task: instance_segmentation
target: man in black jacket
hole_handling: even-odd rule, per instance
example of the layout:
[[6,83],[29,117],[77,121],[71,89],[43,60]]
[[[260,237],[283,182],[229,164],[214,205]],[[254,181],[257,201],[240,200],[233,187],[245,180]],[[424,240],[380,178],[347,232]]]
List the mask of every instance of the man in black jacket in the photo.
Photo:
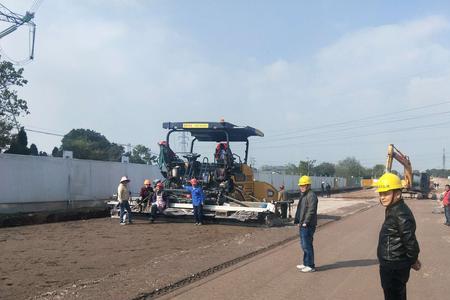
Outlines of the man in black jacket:
[[415,235],[416,225],[414,217],[411,211],[402,198],[402,186],[400,178],[394,174],[390,173],[386,173],[378,180],[378,190],[380,197],[380,203],[386,207],[385,215],[385,219],[380,231],[377,254],[380,265],[380,273],[381,283],[384,293],[385,299],[406,299],[406,284],[409,278],[411,268],[417,271],[422,267],[418,257],[420,251],[418,243]]
[[300,186],[301,195],[299,201],[294,221],[294,224],[298,224],[301,244],[304,253],[303,264],[297,265],[297,268],[304,273],[314,272],[315,270],[314,258],[313,237],[317,223],[317,215],[318,199],[314,192],[311,189],[311,178],[308,176],[302,176],[299,181],[298,185]]

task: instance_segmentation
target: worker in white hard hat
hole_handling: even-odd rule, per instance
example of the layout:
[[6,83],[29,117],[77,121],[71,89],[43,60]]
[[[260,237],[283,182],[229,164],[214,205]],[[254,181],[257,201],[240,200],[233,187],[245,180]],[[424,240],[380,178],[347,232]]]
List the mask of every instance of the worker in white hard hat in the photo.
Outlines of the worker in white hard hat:
[[385,213],[385,219],[380,231],[377,251],[377,255],[380,265],[379,273],[384,294],[386,300],[395,299],[406,299],[407,295],[406,291],[406,287],[410,274],[411,268],[417,271],[421,269],[421,263],[418,258],[420,250],[418,242],[415,235],[416,223],[413,214],[402,198],[402,184],[400,179],[397,175],[390,173],[386,173],[380,177],[377,183],[380,199],[380,203],[386,208]]
[[127,212],[128,218],[128,223],[132,225],[131,209],[129,203],[131,196],[130,192],[128,188],[128,184],[130,180],[127,176],[123,176],[120,181],[119,185],[118,186],[118,198],[120,209],[120,222],[121,226],[126,224],[124,219],[123,218],[126,209]]
[[301,194],[295,215],[294,224],[298,224],[301,244],[301,247],[304,253],[302,264],[297,265],[297,269],[304,273],[316,272],[315,271],[313,239],[317,224],[317,217],[318,199],[315,193],[311,189],[312,179],[308,176],[302,176],[299,180],[298,185],[299,185]]

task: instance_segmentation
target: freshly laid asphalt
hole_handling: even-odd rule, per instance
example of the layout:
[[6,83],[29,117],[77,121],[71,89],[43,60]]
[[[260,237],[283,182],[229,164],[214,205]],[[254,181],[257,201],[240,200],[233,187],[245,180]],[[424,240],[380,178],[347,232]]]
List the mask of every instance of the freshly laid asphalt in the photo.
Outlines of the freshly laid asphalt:
[[[378,206],[317,228],[314,242],[317,272],[305,274],[298,271],[295,266],[301,262],[302,253],[298,241],[291,242],[273,250],[260,255],[162,297],[164,299],[325,299],[384,299],[380,284],[376,251],[378,233],[384,217],[384,207]],[[435,201],[427,200],[408,200],[407,203],[414,213],[417,224],[417,235],[421,249],[420,258],[423,267],[419,272],[411,271],[410,281],[407,286],[408,299],[450,299],[450,227],[443,226],[443,215],[433,214],[433,209],[436,205]]]

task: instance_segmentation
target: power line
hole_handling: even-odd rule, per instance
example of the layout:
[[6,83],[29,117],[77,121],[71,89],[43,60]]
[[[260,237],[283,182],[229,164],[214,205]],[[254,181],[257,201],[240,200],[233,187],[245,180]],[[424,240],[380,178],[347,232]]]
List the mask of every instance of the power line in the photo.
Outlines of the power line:
[[28,129],[30,128],[23,128],[27,131],[31,131],[32,132],[44,134],[49,135],[55,136],[64,137],[64,135],[50,132],[38,130]]
[[371,124],[361,125],[352,127],[348,127],[339,129],[334,129],[317,133],[312,134],[300,135],[289,137],[272,138],[271,140],[266,142],[265,140],[255,142],[258,144],[273,143],[271,142],[278,141],[287,140],[307,137],[312,136],[316,137],[318,133],[319,134],[326,134],[336,132],[340,132],[363,128],[371,127],[375,125],[402,122],[406,121],[415,120],[422,118],[426,118],[432,116],[436,116],[441,115],[450,114],[450,111],[443,112],[438,112],[420,115],[421,116],[416,116],[400,119],[396,119],[380,121],[375,122]]
[[382,134],[405,131],[417,129],[423,129],[437,126],[442,125],[446,125],[450,124],[450,120],[446,122],[417,126],[400,128],[396,129],[390,129],[388,130],[362,134],[358,135],[343,136],[341,137],[329,138],[316,141],[309,141],[297,143],[281,145],[271,146],[259,147],[255,147],[255,149],[263,149],[289,147],[298,146],[303,145],[301,146],[306,146],[310,145],[317,146],[316,143],[325,142],[332,140],[337,140],[353,138],[358,137],[363,137]]
[[330,123],[319,126],[310,127],[294,129],[288,132],[284,131],[284,133],[280,134],[273,135],[273,137],[280,136],[295,134],[296,132],[301,131],[301,132],[315,130],[332,126],[337,126],[362,121],[366,121],[372,119],[380,118],[380,117],[384,118],[387,116],[396,115],[402,113],[413,111],[420,110],[432,107],[434,107],[446,104],[450,104],[450,100],[441,102],[427,105],[425,105],[411,108],[403,110],[397,110],[390,113],[376,114],[377,115],[368,116],[361,118],[349,120],[347,121]]

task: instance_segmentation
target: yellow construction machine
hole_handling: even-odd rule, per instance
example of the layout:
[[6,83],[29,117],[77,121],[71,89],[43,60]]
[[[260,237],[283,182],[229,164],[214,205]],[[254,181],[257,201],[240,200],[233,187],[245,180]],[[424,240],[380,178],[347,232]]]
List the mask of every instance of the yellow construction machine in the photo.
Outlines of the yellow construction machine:
[[429,175],[425,173],[413,172],[412,164],[408,156],[404,154],[399,150],[391,143],[388,147],[388,151],[386,165],[386,171],[391,173],[392,169],[392,165],[394,160],[398,161],[404,168],[404,172],[402,181],[403,189],[404,193],[408,193],[412,196],[414,195],[418,198],[429,198],[430,188],[430,179]]

